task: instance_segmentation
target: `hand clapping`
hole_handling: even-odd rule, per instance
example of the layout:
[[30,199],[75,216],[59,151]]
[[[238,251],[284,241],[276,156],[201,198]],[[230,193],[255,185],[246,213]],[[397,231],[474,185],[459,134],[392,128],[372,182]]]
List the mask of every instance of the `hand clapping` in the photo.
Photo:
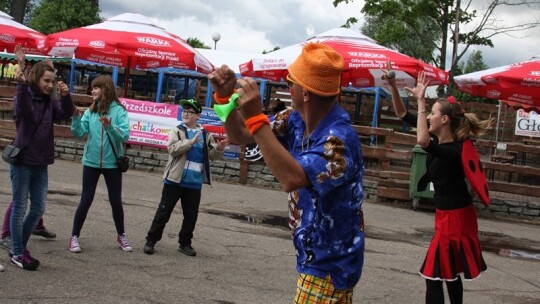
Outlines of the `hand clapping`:
[[16,69],[16,78],[18,82],[22,82],[22,83],[26,82],[26,78],[25,74],[21,69],[20,67]]
[[111,119],[105,116],[101,116],[99,119],[100,122],[102,123],[103,127],[107,127],[111,125]]
[[67,96],[69,93],[69,87],[62,81],[58,81],[58,86],[61,96]]
[[427,87],[429,83],[429,81],[428,76],[427,78],[425,74],[423,71],[419,73],[416,85],[414,88],[405,87],[405,90],[412,94],[412,95],[416,100],[423,99],[424,99],[425,92]]
[[[18,63],[22,70],[23,68],[24,70],[25,60],[25,54],[23,49],[21,45],[19,44],[18,44],[15,46],[14,53],[18,61]],[[22,68],[21,66],[22,64]]]
[[191,137],[191,145],[194,145],[197,141],[199,136],[201,135],[202,131],[200,131],[196,133],[193,137],[192,139]]
[[223,140],[217,142],[216,150],[217,149],[219,151],[224,151],[225,147],[230,143],[230,140],[228,138],[224,138]]

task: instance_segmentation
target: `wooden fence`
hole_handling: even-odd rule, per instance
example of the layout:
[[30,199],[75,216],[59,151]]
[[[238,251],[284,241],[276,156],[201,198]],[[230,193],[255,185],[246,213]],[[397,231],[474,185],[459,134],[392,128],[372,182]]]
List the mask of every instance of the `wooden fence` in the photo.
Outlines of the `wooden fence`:
[[[381,198],[404,200],[410,200],[409,185],[412,162],[412,149],[416,142],[415,135],[395,131],[401,127],[401,122],[391,119],[390,110],[394,114],[390,103],[382,103],[383,114],[388,116],[388,122],[395,121],[399,123],[395,128],[373,128],[368,126],[354,125],[361,139],[366,170],[365,175],[366,179],[378,182],[377,195]],[[489,179],[490,189],[494,191],[531,196],[540,197],[540,146],[517,143],[507,143],[505,151],[497,150],[497,143],[488,139],[478,139],[475,144],[483,160],[484,168]],[[0,99],[0,111],[2,115],[0,122],[0,146],[10,143],[15,134],[15,125],[10,116],[12,105],[11,98]],[[73,138],[68,125],[55,125],[55,137]],[[246,183],[248,167],[252,162],[240,159],[240,182]],[[90,96],[73,94],[72,97],[78,106],[83,107],[87,106],[91,101]],[[0,96],[13,96],[15,92],[13,87],[0,87]],[[481,106],[481,115],[489,115]],[[369,103],[369,99],[364,102]]]

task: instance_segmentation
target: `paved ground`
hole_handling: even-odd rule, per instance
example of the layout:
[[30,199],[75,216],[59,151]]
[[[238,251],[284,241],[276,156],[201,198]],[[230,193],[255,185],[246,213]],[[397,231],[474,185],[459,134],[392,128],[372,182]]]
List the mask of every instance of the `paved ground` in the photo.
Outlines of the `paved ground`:
[[[39,271],[29,272],[10,266],[6,251],[0,251],[0,262],[6,269],[0,275],[0,303],[274,303],[291,303],[296,279],[295,256],[288,230],[283,227],[286,210],[286,195],[282,192],[244,186],[219,183],[204,187],[201,211],[193,245],[198,252],[194,259],[177,252],[177,234],[181,220],[181,211],[176,209],[167,228],[164,238],[156,247],[156,254],[149,256],[142,252],[145,234],[148,229],[161,193],[161,175],[131,170],[124,175],[124,193],[126,229],[135,252],[126,253],[116,248],[114,227],[103,181],[99,184],[94,203],[90,211],[81,236],[82,254],[69,253],[67,246],[73,217],[79,198],[81,183],[81,165],[73,162],[58,161],[50,168],[48,206],[45,217],[46,225],[58,233],[56,241],[47,241],[34,236],[28,246],[34,256],[41,260]],[[431,237],[433,221],[433,213],[397,208],[375,202],[366,202],[364,207],[367,233],[365,263],[363,276],[355,291],[355,303],[423,303],[424,283],[417,273]],[[481,219],[479,224],[485,249],[484,256],[489,268],[478,281],[464,283],[465,303],[540,303],[540,262],[536,260],[515,258],[497,254],[501,248],[518,249],[540,254],[540,239],[539,226]],[[0,220],[10,197],[10,185],[6,163],[0,163]]]

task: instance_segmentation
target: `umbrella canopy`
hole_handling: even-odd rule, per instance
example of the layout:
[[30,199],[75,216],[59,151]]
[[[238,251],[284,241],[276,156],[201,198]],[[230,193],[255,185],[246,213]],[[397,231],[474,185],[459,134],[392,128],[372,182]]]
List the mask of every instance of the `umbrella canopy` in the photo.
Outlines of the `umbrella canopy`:
[[71,57],[74,53],[76,58],[80,59],[114,66],[147,69],[147,68],[168,67],[199,71],[205,73],[211,72],[213,68],[212,64],[182,39],[158,26],[146,17],[140,14],[126,13],[111,18],[104,22],[97,24],[56,33],[47,36],[45,46],[49,55],[65,57]]
[[540,106],[540,58],[534,58],[528,61],[508,65],[454,77],[454,80],[459,90],[472,95],[495,99],[504,100],[521,103],[527,105]]
[[506,100],[502,100],[503,103],[517,111],[517,110],[521,109],[525,111],[525,112],[529,112],[533,111],[537,113],[540,113],[540,106],[535,106],[521,103],[517,102],[508,101]]
[[16,45],[21,44],[26,54],[43,54],[40,50],[44,45],[46,36],[13,20],[12,16],[0,11],[0,51],[6,51],[12,54]]
[[414,58],[407,56],[395,51],[376,44],[374,40],[353,30],[342,28],[336,28],[315,36],[303,42],[268,53],[240,65],[240,71],[243,76],[261,77],[275,81],[279,81],[285,78],[288,66],[299,56],[305,43],[318,42],[329,45],[343,56],[345,63],[345,69],[342,75],[342,86],[351,85],[355,87],[367,87],[382,86],[386,81],[381,79],[389,60],[392,64],[392,68],[396,73],[396,82],[399,87],[414,86],[418,73],[423,70],[430,80],[430,85],[448,84],[448,73]]
[[[54,63],[70,63],[72,59],[70,58],[56,57],[52,57],[41,55],[26,55],[25,58],[26,61],[30,61],[35,62],[44,61],[47,59]],[[12,53],[8,53],[0,52],[0,59],[5,59],[10,62],[17,63],[17,57],[16,55]]]

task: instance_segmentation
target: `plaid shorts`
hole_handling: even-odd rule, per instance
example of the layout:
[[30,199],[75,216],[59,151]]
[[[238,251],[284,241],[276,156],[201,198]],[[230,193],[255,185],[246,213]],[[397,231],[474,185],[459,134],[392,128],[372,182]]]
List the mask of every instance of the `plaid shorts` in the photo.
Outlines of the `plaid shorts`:
[[296,295],[293,304],[351,304],[353,297],[353,288],[349,288],[344,290],[338,290],[334,289],[334,286],[329,275],[324,279],[319,278],[311,275],[300,274],[297,283]]

